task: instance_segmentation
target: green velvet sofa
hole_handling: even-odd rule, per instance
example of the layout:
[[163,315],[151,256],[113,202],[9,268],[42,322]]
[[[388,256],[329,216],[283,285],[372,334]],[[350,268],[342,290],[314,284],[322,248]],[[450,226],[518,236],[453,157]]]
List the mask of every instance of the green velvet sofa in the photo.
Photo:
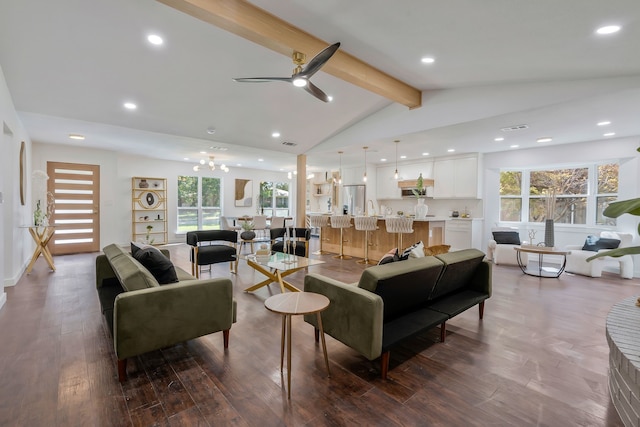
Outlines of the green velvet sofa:
[[[389,367],[390,349],[399,343],[435,326],[441,325],[440,340],[445,341],[446,321],[474,306],[479,305],[479,318],[483,317],[484,303],[491,295],[491,264],[484,260],[486,254],[473,248],[439,255],[415,258],[372,267],[365,269],[357,283],[348,284],[317,274],[310,274],[305,277],[304,290],[325,295],[330,299],[330,306],[321,313],[324,332],[360,353],[370,360],[381,358],[381,378],[386,379]],[[316,341],[319,333],[316,315],[305,315],[304,320],[316,327]]]
[[[233,298],[232,283],[228,278],[221,278],[198,280],[178,267],[174,267],[178,282],[164,285],[160,285],[153,275],[127,251],[114,243],[103,248],[103,253],[96,257],[96,285],[103,315],[113,337],[114,347],[118,362],[118,375],[120,382],[126,379],[126,359],[148,352],[159,349],[215,332],[223,331],[224,348],[228,347],[230,327],[236,320],[236,302]],[[162,250],[163,254],[169,259],[169,251]]]

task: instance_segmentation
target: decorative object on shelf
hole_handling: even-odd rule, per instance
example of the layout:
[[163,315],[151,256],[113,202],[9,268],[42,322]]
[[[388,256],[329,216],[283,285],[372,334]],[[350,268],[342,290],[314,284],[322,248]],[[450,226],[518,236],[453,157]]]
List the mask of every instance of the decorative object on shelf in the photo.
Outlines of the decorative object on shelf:
[[149,184],[146,179],[141,179],[139,183],[139,188],[143,188],[144,189],[149,188]]
[[451,215],[454,219],[455,218],[459,217],[459,211],[455,210],[453,211],[452,211]]
[[[193,166],[193,170],[197,172],[206,166],[209,170],[214,171],[216,170],[216,166],[214,160],[214,156],[209,156],[209,160],[208,162],[204,159],[200,160],[198,165]],[[220,170],[224,171],[225,173],[229,173],[229,169],[225,164],[221,164],[220,166]]]
[[252,180],[248,179],[235,179],[235,207],[251,207],[253,194],[252,189]]
[[341,185],[342,183],[342,170],[341,166],[342,162],[342,157],[343,151],[338,151],[339,155],[339,168],[338,175],[336,178],[334,174],[333,181],[333,183],[337,185]]
[[551,192],[547,191],[545,196],[546,208],[545,232],[544,243],[545,247],[554,247],[554,220],[556,200],[556,191],[554,188]]
[[141,195],[139,200],[139,204],[145,209],[154,209],[158,207],[162,201],[161,197],[156,191],[152,190],[147,192],[146,192]]
[[538,230],[529,230],[528,233],[529,239],[529,243],[532,245],[534,245],[534,241],[537,231]]
[[146,228],[146,236],[145,236],[147,245],[148,244],[153,244],[155,240],[155,238],[151,238],[150,233],[151,235],[151,229],[152,231],[153,227],[152,225],[147,225]]
[[417,200],[417,204],[415,207],[415,215],[416,219],[425,219],[427,215],[428,211],[428,206],[424,203],[426,199],[422,198],[418,198]]

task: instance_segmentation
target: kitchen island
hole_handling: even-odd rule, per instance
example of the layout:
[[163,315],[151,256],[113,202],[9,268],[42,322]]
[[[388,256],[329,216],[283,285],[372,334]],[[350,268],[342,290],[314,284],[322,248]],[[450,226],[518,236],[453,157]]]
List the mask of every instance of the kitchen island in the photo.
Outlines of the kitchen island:
[[[446,217],[428,217],[424,219],[414,219],[413,226],[414,233],[403,235],[403,246],[407,247],[419,241],[423,242],[425,246],[430,246],[444,244],[444,232]],[[378,261],[390,250],[397,247],[397,234],[387,233],[385,225],[385,217],[378,217],[378,230],[370,232],[369,241],[369,259]],[[365,248],[365,232],[355,230],[352,218],[351,227],[343,230],[344,248],[344,255],[360,258],[364,258]],[[340,250],[340,230],[329,227],[322,227],[320,245],[321,251],[338,254]]]

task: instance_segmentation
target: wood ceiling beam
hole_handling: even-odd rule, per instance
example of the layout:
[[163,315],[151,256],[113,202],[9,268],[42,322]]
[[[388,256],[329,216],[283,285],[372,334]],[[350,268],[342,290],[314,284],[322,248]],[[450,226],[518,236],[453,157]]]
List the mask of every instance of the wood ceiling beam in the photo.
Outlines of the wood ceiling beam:
[[[251,4],[243,0],[156,0],[171,7],[289,57],[296,51],[305,53],[309,59],[330,44]],[[325,65],[321,70],[341,79],[413,109],[421,106],[421,91],[377,69],[340,49]]]

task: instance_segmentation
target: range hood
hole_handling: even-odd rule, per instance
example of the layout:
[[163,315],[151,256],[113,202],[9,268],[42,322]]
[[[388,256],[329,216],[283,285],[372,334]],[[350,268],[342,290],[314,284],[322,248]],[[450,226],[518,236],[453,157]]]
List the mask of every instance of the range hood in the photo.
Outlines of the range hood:
[[[398,187],[402,189],[415,189],[417,186],[417,180],[400,180],[402,181],[398,181]],[[429,179],[423,178],[423,185],[425,188],[434,186],[434,181],[433,179]]]

